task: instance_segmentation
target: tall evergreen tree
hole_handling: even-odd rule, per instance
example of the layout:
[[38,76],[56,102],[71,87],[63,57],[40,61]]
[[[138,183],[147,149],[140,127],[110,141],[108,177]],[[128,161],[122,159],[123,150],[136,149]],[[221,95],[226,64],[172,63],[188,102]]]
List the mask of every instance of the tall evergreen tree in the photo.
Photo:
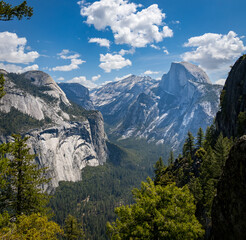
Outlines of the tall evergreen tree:
[[3,74],[1,74],[0,77],[0,99],[6,94],[4,90],[4,84],[5,80]]
[[197,149],[202,148],[204,145],[204,133],[202,128],[200,127],[197,133],[197,139],[196,137],[197,142],[196,143]]
[[64,236],[66,240],[71,240],[84,239],[84,233],[82,228],[75,217],[69,214],[66,219],[65,221],[64,232]]
[[207,127],[205,135],[204,146],[205,150],[208,150],[206,149],[210,147],[208,146],[214,146],[216,142],[216,129],[214,124],[211,124],[213,125]]
[[172,150],[171,149],[168,161],[168,165],[170,165],[174,163],[174,155]]
[[29,215],[30,213],[37,212],[43,212],[46,210],[45,206],[49,197],[46,194],[42,192],[41,185],[47,183],[48,181],[45,177],[44,173],[45,169],[38,169],[38,166],[34,163],[34,159],[35,155],[31,155],[27,146],[26,142],[28,138],[26,137],[22,139],[20,135],[13,135],[14,139],[14,142],[8,144],[10,149],[7,160],[7,167],[6,174],[1,175],[1,180],[0,182],[4,182],[4,187],[0,189],[0,201],[1,199],[0,211],[2,212],[7,209],[11,217],[12,216],[17,216],[23,214]]
[[154,167],[154,171],[155,175],[154,180],[155,184],[159,183],[160,181],[160,180],[162,173],[165,169],[165,168],[162,158],[160,157],[158,161],[155,163]]
[[28,6],[26,1],[23,1],[20,5],[14,6],[10,5],[12,4],[7,3],[4,1],[0,1],[0,21],[8,21],[12,20],[16,17],[19,21],[20,20],[24,17],[26,17],[28,20],[33,14],[33,8]]
[[194,137],[190,131],[189,131],[187,135],[188,135],[185,141],[183,148],[183,154],[184,156],[188,156],[190,154],[192,156],[194,148]]
[[224,139],[222,133],[221,133],[218,138],[214,148],[214,151],[215,157],[217,161],[220,166],[221,170],[222,169],[229,154],[230,150],[232,146],[232,140],[228,139],[226,136]]

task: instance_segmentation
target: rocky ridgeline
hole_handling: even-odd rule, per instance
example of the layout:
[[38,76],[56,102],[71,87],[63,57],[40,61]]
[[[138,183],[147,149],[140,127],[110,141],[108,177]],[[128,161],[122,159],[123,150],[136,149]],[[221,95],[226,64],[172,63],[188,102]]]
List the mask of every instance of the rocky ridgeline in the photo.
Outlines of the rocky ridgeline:
[[58,83],[59,87],[63,90],[69,100],[79,105],[88,110],[94,110],[94,106],[90,98],[89,94],[89,90],[85,87],[78,83]]
[[139,77],[132,75],[125,79],[115,82],[110,83],[92,92],[91,97],[95,107],[102,112],[105,122],[110,125],[109,133],[118,136],[119,139],[132,137],[143,138],[152,141],[170,144],[173,150],[180,150],[189,130],[196,136],[199,126],[206,130],[207,126],[211,125],[216,114],[219,108],[219,96],[223,86],[212,85],[205,71],[194,65],[186,62],[172,63],[170,70],[167,74],[164,74],[161,81],[154,80],[149,77]]
[[[87,165],[96,166],[104,163],[107,157],[106,136],[104,129],[103,119],[101,114],[96,111],[87,111],[70,103],[65,94],[61,89],[49,75],[40,71],[32,71],[21,74],[10,74],[3,71],[6,80],[5,85],[6,94],[0,101],[0,111],[2,115],[8,116],[10,121],[15,117],[11,115],[12,111],[17,110],[19,115],[27,121],[27,124],[18,122],[18,127],[17,131],[30,137],[28,143],[34,153],[37,155],[36,160],[40,166],[48,167],[48,177],[51,177],[51,181],[48,187],[51,190],[58,185],[59,181],[77,181],[81,179],[81,169]],[[10,139],[9,135],[3,132],[0,137],[2,142]],[[36,127],[28,128],[28,121],[38,123]],[[5,119],[1,119],[0,124],[0,128],[3,123]]]
[[221,109],[216,116],[216,127],[218,132],[222,132],[226,136],[239,138],[231,150],[228,158],[226,162],[222,176],[218,184],[217,195],[214,200],[212,211],[212,230],[211,239],[216,240],[232,240],[236,239],[241,240],[246,239],[246,188],[246,108],[246,60],[245,56],[241,56],[237,61],[232,68],[227,79],[221,95]]
[[246,133],[246,55],[238,59],[234,66],[232,68],[227,79],[221,95],[221,109],[216,116],[216,123],[218,131],[221,131],[225,136],[230,137],[234,137],[241,136]]

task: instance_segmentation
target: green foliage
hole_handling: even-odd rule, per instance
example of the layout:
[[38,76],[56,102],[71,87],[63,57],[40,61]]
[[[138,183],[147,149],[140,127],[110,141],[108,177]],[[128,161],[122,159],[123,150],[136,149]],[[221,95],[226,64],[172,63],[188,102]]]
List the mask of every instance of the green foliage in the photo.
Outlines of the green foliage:
[[6,158],[6,153],[8,153],[11,145],[4,143],[0,145],[0,189],[2,189],[6,186],[7,180],[7,176],[8,176],[10,172],[9,160],[10,159]]
[[8,113],[1,113],[0,120],[0,132],[4,135],[9,135],[18,133],[22,132],[25,133],[29,130],[35,128],[39,128],[51,122],[51,119],[47,118],[44,118],[46,119],[40,121],[28,115],[23,113],[16,109],[12,107]]
[[165,169],[165,168],[162,158],[160,157],[158,161],[155,163],[154,168],[155,177],[154,180],[155,184],[159,183],[160,179],[160,175],[161,177],[162,173]]
[[27,2],[25,1],[19,5],[15,6],[13,6],[3,1],[0,1],[0,20],[3,21],[9,21],[14,19],[15,17],[19,20],[20,20],[24,17],[27,17],[25,18],[30,19],[33,14],[33,8],[27,6]]
[[214,147],[214,152],[216,160],[220,167],[222,169],[225,164],[225,162],[228,156],[233,143],[233,141],[227,138],[223,138],[222,132],[218,138],[216,143]]
[[[49,182],[45,177],[44,169],[38,169],[37,165],[33,163],[35,156],[30,154],[26,142],[28,138],[23,139],[18,135],[13,135],[14,139],[14,142],[2,145],[0,149],[1,159],[1,166],[4,170],[4,174],[0,175],[1,177],[0,182],[2,186],[0,190],[0,214],[6,210],[7,210],[11,217],[15,217],[22,214],[29,214],[35,212],[46,212],[45,206],[47,202],[47,195],[43,193],[40,187],[43,184]],[[7,158],[5,158],[5,154],[7,154]]]
[[84,233],[82,228],[75,217],[69,214],[65,220],[65,224],[63,228],[64,230],[64,236],[66,240],[71,240],[84,239]]
[[207,127],[205,135],[204,146],[205,150],[207,150],[210,146],[214,146],[216,142],[217,137],[216,136],[216,129],[214,124],[211,124],[213,125]]
[[26,92],[29,93],[35,97],[37,97],[41,98],[47,102],[48,103],[52,103],[57,101],[57,98],[54,97],[44,92],[49,91],[52,89],[48,86],[38,86],[34,84],[32,84],[30,80],[23,77],[23,75],[14,73],[10,73],[9,72],[8,77],[19,89],[21,89]]
[[195,216],[195,208],[194,199],[190,193],[189,189],[187,187],[179,188],[172,184],[164,187],[159,185],[154,185],[154,183],[149,177],[146,182],[142,182],[141,189],[134,189],[133,193],[136,203],[129,206],[122,206],[117,208],[116,211],[118,217],[115,222],[107,224],[108,232],[112,239],[156,239],[183,239],[181,240],[190,239],[198,239],[203,236],[204,232],[201,226]]
[[1,74],[0,77],[0,100],[6,93],[4,90],[4,84],[5,80],[3,74]]
[[202,148],[204,145],[204,136],[203,129],[200,127],[197,133],[196,141],[197,139],[196,145],[197,149]]
[[207,128],[204,144],[203,143],[203,135],[201,129],[197,132],[197,148],[192,150],[193,154],[190,154],[188,143],[192,141],[188,137],[184,145],[184,156],[179,158],[171,165],[160,173],[158,184],[165,186],[169,184],[171,180],[176,182],[177,186],[181,187],[188,185],[195,199],[197,208],[196,215],[200,222],[205,229],[209,229],[211,225],[211,212],[213,200],[216,193],[218,181],[222,173],[228,155],[233,143],[233,141],[227,138],[223,138],[222,133],[217,137],[214,126],[213,124],[212,126]]
[[225,95],[226,97],[226,91],[227,90],[223,89],[220,96],[220,105],[222,113],[226,112],[224,111],[226,106]]
[[183,148],[183,154],[184,156],[188,156],[190,154],[192,156],[194,148],[194,137],[191,132],[188,132],[188,136],[185,141]]
[[237,132],[239,137],[243,135],[246,131],[246,111],[242,112],[240,112],[238,116],[238,122],[237,120],[238,127]]
[[44,169],[38,169],[38,166],[34,162],[35,155],[30,155],[26,142],[29,139],[26,137],[22,139],[20,135],[13,135],[14,142],[4,143],[0,145],[0,214],[0,238],[8,240],[24,239],[35,240],[44,240],[48,239],[52,240],[56,240],[58,234],[62,234],[63,232],[55,222],[49,221],[47,216],[39,214],[47,213],[48,209],[45,207],[49,197],[41,191],[41,185],[48,182],[44,175],[45,174]]
[[[0,229],[0,237],[1,239],[12,240],[20,239],[27,240],[56,240],[58,233],[60,236],[63,232],[61,228],[55,222],[49,221],[47,217],[46,216],[42,216],[38,213],[33,213],[29,216],[25,215],[18,216],[16,223],[12,223],[12,225],[9,221],[8,225],[3,228]],[[1,215],[0,217],[0,222],[1,220]]]
[[174,158],[174,154],[172,150],[171,149],[170,154],[168,160],[168,165],[174,164],[173,163],[175,159]]
[[[118,144],[107,143],[110,155],[108,161],[103,166],[93,167],[87,167],[82,170],[82,182],[61,182],[50,202],[50,206],[53,210],[55,214],[53,220],[64,226],[64,220],[68,214],[75,216],[83,225],[84,231],[87,239],[96,240],[105,240],[109,238],[106,235],[106,225],[107,221],[113,222],[116,217],[114,209],[119,206],[133,203],[133,198],[131,192],[132,189],[139,186],[141,182],[148,176],[153,174],[153,161],[161,155],[166,156],[168,152],[165,146],[152,143],[148,143],[143,140],[129,139],[116,142]],[[119,143],[121,146],[117,146]]]
[[189,184],[189,188],[195,199],[196,204],[197,203],[201,201],[203,197],[203,192],[201,184],[199,180],[199,178],[197,178],[193,177],[190,182]]

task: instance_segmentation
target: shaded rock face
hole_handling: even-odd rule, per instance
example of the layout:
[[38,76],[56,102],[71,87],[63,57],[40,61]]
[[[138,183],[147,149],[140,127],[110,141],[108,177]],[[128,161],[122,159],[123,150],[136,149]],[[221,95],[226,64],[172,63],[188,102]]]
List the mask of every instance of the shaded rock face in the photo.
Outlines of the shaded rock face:
[[[50,191],[58,186],[59,181],[76,181],[81,180],[81,170],[86,166],[96,166],[102,164],[106,161],[107,157],[106,135],[104,129],[103,119],[101,113],[94,111],[87,111],[81,108],[78,114],[68,100],[65,94],[49,75],[39,71],[31,71],[21,75],[4,73],[6,81],[5,88],[6,94],[0,101],[0,113],[10,113],[12,108],[14,108],[27,117],[29,116],[43,123],[42,127],[38,126],[34,129],[29,129],[24,132],[20,129],[19,133],[30,137],[28,143],[33,153],[37,154],[36,161],[40,166],[48,168],[48,176],[51,180],[48,186],[44,186]],[[0,131],[0,141],[10,141],[10,136],[3,135]],[[29,85],[29,80],[31,88],[27,89],[17,80],[24,81]],[[48,117],[49,121],[45,121]]]
[[[187,88],[187,84],[189,84],[189,81],[200,83],[206,83],[211,84],[211,83],[206,73],[200,68],[195,65],[192,64],[187,62],[182,62],[178,63],[172,63],[171,66],[170,70],[168,74],[164,74],[160,83],[160,86],[163,90],[172,94],[182,96],[185,87],[188,90],[190,88]],[[188,94],[190,93],[187,91],[187,95]]]
[[118,136],[119,139],[133,137],[142,138],[159,143],[165,143],[171,145],[174,150],[180,150],[189,130],[196,136],[199,126],[206,130],[207,126],[211,125],[214,117],[218,110],[220,92],[222,87],[218,85],[212,85],[205,72],[195,65],[185,62],[179,63],[172,63],[170,71],[162,77],[161,81],[154,80],[149,77],[140,77],[132,76],[117,82],[110,83],[96,90],[92,93],[91,97],[96,108],[102,112],[106,123],[110,125],[109,133]]
[[93,104],[91,100],[90,101],[89,91],[88,89],[80,84],[76,83],[58,83],[59,87],[63,90],[69,100],[79,105],[88,110],[93,110],[95,109]]
[[98,89],[95,89],[90,95],[91,98],[96,109],[98,109],[103,115],[105,121],[110,124],[118,124],[125,116],[128,112],[128,109],[131,104],[138,99],[139,94],[144,93],[149,90],[149,88],[156,84],[158,81],[154,80],[149,77],[141,77],[132,75],[120,81],[110,83]]
[[218,184],[217,195],[214,200],[213,204],[212,213],[212,228],[211,239],[216,240],[236,240],[242,240],[246,239],[246,195],[246,134],[239,139],[233,147],[228,158],[221,178]]
[[246,58],[243,56],[239,58],[232,68],[227,79],[221,95],[221,110],[217,113],[215,122],[218,131],[223,133],[224,136],[231,137],[231,136],[236,137],[241,136],[246,133]]
[[39,86],[45,86],[50,88],[50,90],[46,91],[46,93],[56,98],[61,98],[61,99],[64,103],[69,105],[69,102],[65,94],[64,93],[56,83],[48,74],[41,71],[29,71],[22,74],[22,75],[25,79],[29,79],[32,84]]

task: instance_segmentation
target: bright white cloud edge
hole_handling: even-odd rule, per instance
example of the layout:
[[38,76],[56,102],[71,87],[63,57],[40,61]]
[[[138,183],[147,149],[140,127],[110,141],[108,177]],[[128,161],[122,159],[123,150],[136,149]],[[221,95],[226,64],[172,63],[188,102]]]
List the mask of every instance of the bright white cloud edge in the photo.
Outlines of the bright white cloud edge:
[[157,4],[154,4],[148,7],[138,11],[138,8],[142,6],[131,2],[130,4],[128,0],[99,0],[101,1],[96,1],[91,4],[87,3],[84,1],[80,1],[79,4],[81,7],[81,15],[86,18],[86,23],[89,25],[93,25],[98,30],[103,30],[108,27],[112,30],[116,44],[128,44],[134,47],[144,47],[148,44],[155,42],[161,42],[164,38],[173,36],[173,32],[163,21],[166,16],[159,8]]
[[118,70],[123,68],[127,66],[131,66],[132,64],[132,62],[128,59],[126,59],[122,56],[118,54],[113,55],[113,54],[108,53],[106,54],[100,54],[100,62],[101,62],[99,66],[101,68],[106,72],[109,73],[113,70]]
[[40,56],[38,52],[34,51],[30,51],[26,53],[25,52],[25,48],[27,43],[27,39],[23,37],[24,38],[19,38],[16,33],[12,33],[7,31],[3,32],[0,32],[0,61],[4,62],[13,63],[20,63],[27,64],[33,62]]
[[105,47],[109,48],[110,46],[110,41],[108,39],[102,38],[90,38],[89,41],[89,43],[96,43],[100,45],[98,46]]
[[246,49],[243,42],[239,36],[233,31],[229,31],[228,34],[223,35],[214,33],[206,33],[203,35],[190,38],[184,45],[184,47],[192,47],[196,49],[186,52],[182,56],[183,60],[196,63],[206,70],[213,71],[221,68],[225,68],[225,66],[229,67],[230,64],[243,53]]

